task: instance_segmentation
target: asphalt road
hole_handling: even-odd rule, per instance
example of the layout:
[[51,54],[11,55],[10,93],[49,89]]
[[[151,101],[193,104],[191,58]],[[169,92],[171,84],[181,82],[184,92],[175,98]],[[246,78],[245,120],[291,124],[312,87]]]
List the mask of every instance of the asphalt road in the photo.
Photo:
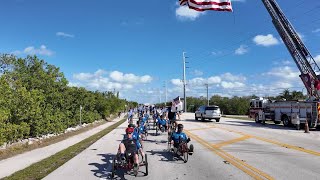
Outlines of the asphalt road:
[[[117,172],[115,179],[167,179],[169,180],[180,179],[186,180],[191,179],[237,179],[235,180],[247,179],[320,179],[320,131],[313,131],[309,134],[289,128],[284,128],[279,125],[261,125],[254,122],[227,118],[222,118],[219,123],[208,121],[203,122],[194,120],[194,114],[190,113],[186,113],[181,116],[181,121],[185,126],[185,130],[190,137],[195,148],[195,152],[193,156],[189,156],[189,160],[186,164],[180,159],[173,158],[172,154],[167,151],[167,134],[163,133],[157,137],[153,135],[154,131],[151,131],[147,141],[145,141],[145,151],[148,155],[149,169],[149,176],[144,176],[145,168],[140,166],[138,177],[134,177],[130,172],[128,173],[121,171]],[[124,132],[127,123],[125,123],[95,143],[90,147],[74,158],[69,161],[46,177],[45,179],[110,179],[112,161]]]

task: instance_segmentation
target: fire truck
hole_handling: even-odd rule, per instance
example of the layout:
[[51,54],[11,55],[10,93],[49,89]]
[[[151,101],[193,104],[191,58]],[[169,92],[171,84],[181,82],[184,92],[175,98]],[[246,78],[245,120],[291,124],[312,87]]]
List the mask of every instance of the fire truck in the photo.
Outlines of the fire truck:
[[298,129],[300,129],[300,124],[305,124],[308,120],[308,124],[310,128],[315,128],[320,125],[319,117],[320,113],[320,102],[316,101],[272,101],[268,99],[260,98],[250,100],[250,110],[249,117],[254,118],[256,123],[263,123],[267,120],[271,120],[276,124],[280,124],[282,121],[284,126],[290,126],[294,125]]
[[315,82],[320,80],[319,72],[320,72],[319,67],[294,28],[289,21],[275,0],[262,0],[272,19],[272,21],[298,68],[301,74],[299,75],[309,95],[309,100],[303,101],[272,101],[262,98],[252,99],[250,102],[249,117],[254,118],[257,123],[261,122],[265,122],[265,120],[272,120],[276,124],[283,122],[284,127],[285,126],[295,125],[299,130],[301,124],[308,123],[309,127],[314,128],[320,125],[319,117],[320,113],[319,95],[314,86]]

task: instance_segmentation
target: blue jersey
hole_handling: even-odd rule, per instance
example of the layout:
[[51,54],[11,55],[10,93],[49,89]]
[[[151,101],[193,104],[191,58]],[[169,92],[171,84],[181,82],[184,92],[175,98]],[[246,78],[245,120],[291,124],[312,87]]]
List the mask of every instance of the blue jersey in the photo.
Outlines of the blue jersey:
[[147,120],[146,116],[145,118],[144,116],[141,121],[142,125],[144,125],[144,124]]
[[187,139],[187,137],[185,133],[181,132],[182,133],[176,132],[175,132],[171,135],[171,139],[175,142],[173,143],[179,143],[180,138],[182,141],[186,141]]
[[139,130],[139,134],[141,134],[145,132],[145,127],[142,125],[140,125]]
[[163,119],[158,118],[158,123],[161,125],[166,125],[166,121],[167,120]]

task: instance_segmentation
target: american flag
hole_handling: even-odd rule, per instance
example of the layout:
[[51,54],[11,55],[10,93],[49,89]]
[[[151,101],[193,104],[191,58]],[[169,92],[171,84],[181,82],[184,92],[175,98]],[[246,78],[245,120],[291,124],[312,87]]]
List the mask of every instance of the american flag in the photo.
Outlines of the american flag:
[[232,9],[231,0],[179,0],[179,2],[181,6],[186,5],[188,5],[190,9],[193,9],[197,11],[213,10],[218,11],[232,11]]

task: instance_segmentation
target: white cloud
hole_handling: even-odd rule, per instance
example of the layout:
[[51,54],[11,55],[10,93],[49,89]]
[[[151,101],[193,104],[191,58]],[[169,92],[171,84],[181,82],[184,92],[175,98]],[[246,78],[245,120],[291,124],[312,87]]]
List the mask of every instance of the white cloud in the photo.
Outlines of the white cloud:
[[113,71],[110,73],[104,70],[100,69],[93,73],[81,73],[75,74],[74,73],[73,78],[76,82],[69,82],[70,86],[81,86],[94,90],[99,90],[103,91],[116,89],[117,90],[126,90],[134,88],[134,86],[140,83],[150,83],[152,79],[152,77],[148,75],[141,76],[137,76],[133,74],[125,74],[121,72],[117,71]]
[[199,70],[195,69],[197,70],[195,70],[191,73],[194,74],[196,76],[202,76],[203,74],[203,72]]
[[179,79],[172,79],[171,82],[173,85],[178,86],[182,86],[183,84],[183,82]]
[[54,52],[48,49],[47,48],[45,45],[41,45],[39,49],[35,48],[34,46],[30,46],[26,48],[25,48],[23,52],[26,54],[30,55],[34,55],[36,54],[41,55],[50,56],[54,54]]
[[222,81],[221,84],[222,87],[226,89],[230,89],[239,88],[245,87],[245,84],[240,82],[230,82]]
[[258,35],[253,38],[253,40],[256,44],[257,45],[265,46],[266,47],[279,44],[278,38],[277,40],[272,34],[267,34],[269,35]]
[[190,80],[189,79],[188,84],[194,86],[192,87],[198,86],[202,86],[207,83],[207,80],[203,78],[194,78]]
[[61,37],[73,38],[76,37],[72,34],[70,34],[62,32],[58,32],[57,31],[56,36]]
[[318,55],[314,57],[314,60],[318,63],[320,63],[320,55]]
[[90,73],[81,73],[75,74],[74,73],[73,78],[80,81],[89,81],[93,79],[102,78],[102,76],[106,74],[107,72],[101,69],[98,69],[97,71],[92,74]]
[[316,33],[320,32],[320,28],[319,28],[317,29],[316,29],[311,32]]
[[213,51],[212,50],[211,55],[217,56],[223,54],[223,52],[221,51],[216,50],[218,51]]
[[226,74],[222,74],[220,77],[224,80],[229,81],[238,81],[242,82],[246,81],[246,77],[242,75],[234,75],[230,73],[224,73]]
[[298,79],[300,74],[300,72],[292,69],[293,68],[289,66],[286,66],[282,67],[277,67],[273,68],[268,72],[264,74],[268,75],[273,76],[280,78],[289,80],[292,79]]
[[176,17],[178,17],[178,19],[185,20],[190,20],[192,21],[196,19],[201,15],[205,13],[203,12],[199,12],[188,8],[188,6],[179,6],[176,10]]
[[110,78],[115,81],[118,82],[123,82],[131,84],[142,83],[150,83],[152,81],[152,77],[148,75],[145,75],[140,77],[133,74],[125,74],[121,72],[117,71],[114,71],[110,73]]
[[244,45],[240,45],[240,47],[239,48],[235,50],[235,54],[240,55],[242,55],[248,52],[248,46]]
[[209,77],[208,80],[208,84],[219,84],[221,82],[221,78],[218,76],[211,76],[213,77]]

